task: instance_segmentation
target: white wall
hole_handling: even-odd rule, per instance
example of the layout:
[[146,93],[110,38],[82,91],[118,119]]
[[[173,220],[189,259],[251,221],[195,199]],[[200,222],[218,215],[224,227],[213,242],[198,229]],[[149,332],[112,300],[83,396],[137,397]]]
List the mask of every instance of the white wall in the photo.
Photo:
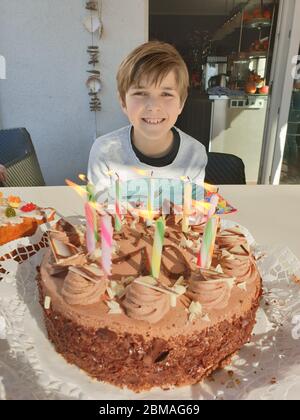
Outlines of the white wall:
[[211,136],[211,152],[227,153],[236,155],[242,159],[245,165],[246,184],[256,184],[258,180],[259,165],[263,140],[264,127],[265,123],[267,102],[267,96],[260,100],[264,102],[263,108],[257,109],[230,108],[229,100],[215,100],[213,104],[213,120]]
[[[87,46],[91,44],[91,36],[82,25],[82,20],[87,13],[85,9],[85,0],[0,0],[0,55],[5,56],[7,67],[6,80],[0,80],[0,128],[25,127],[30,132],[47,185],[63,185],[65,178],[76,179],[77,173],[86,173],[86,169],[89,151],[95,136],[95,116],[89,110],[89,97],[85,84],[87,77],[88,61]],[[103,19],[104,31],[103,36],[99,42],[103,90],[101,96],[103,110],[97,114],[98,136],[125,125],[127,121],[120,109],[117,101],[115,75],[120,62],[134,47],[148,39],[148,0],[103,0]]]

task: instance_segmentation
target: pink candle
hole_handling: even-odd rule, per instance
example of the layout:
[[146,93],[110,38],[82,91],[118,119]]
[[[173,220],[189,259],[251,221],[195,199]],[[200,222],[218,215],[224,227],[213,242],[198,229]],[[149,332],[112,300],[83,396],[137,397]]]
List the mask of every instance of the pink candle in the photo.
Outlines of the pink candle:
[[117,176],[115,187],[116,187],[116,192],[115,211],[116,211],[115,218],[115,229],[117,232],[121,231],[122,227],[121,208],[121,192],[120,179],[118,175],[119,174],[116,174]]
[[101,216],[101,239],[102,261],[102,267],[105,272],[108,276],[111,275],[112,254],[113,242],[113,230],[111,218],[109,215],[103,215],[105,216]]
[[210,199],[210,207],[208,213],[208,219],[212,217],[215,214],[216,210],[219,200],[219,196],[217,194],[213,194]]
[[90,203],[86,202],[85,205],[86,226],[86,238],[87,248],[89,253],[93,253],[95,251],[96,247],[96,246],[95,223],[93,222],[95,221],[94,212],[92,208]]

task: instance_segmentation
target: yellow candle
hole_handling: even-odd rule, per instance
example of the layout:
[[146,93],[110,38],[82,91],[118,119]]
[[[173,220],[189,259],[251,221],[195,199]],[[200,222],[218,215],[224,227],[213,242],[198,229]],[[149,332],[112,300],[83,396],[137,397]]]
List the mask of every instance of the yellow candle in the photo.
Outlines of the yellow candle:
[[147,205],[147,209],[149,217],[148,220],[151,221],[152,221],[153,217],[154,207],[154,192],[155,194],[154,187],[154,181],[152,177],[153,173],[154,172],[151,172],[151,176],[148,179],[148,192]]

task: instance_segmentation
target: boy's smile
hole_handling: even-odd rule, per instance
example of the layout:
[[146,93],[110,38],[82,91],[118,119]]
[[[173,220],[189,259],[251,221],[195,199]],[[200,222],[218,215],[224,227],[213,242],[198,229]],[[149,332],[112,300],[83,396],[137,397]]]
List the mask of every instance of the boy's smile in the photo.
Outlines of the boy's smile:
[[140,151],[153,156],[161,153],[169,148],[173,141],[173,137],[171,129],[174,125],[183,108],[178,90],[174,71],[172,71],[157,85],[147,83],[147,79],[142,79],[138,86],[132,86],[126,94],[125,103],[120,103],[124,112],[133,126],[133,141],[135,145]]
[[148,124],[155,125],[161,124],[161,123],[165,121],[165,119],[161,119],[147,118],[143,118],[143,121]]

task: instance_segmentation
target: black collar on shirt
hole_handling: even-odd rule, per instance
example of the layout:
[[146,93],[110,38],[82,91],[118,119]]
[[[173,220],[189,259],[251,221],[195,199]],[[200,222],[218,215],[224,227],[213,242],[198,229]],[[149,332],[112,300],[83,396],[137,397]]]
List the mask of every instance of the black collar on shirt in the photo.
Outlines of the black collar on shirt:
[[177,156],[179,150],[180,144],[180,136],[177,130],[173,127],[172,129],[173,135],[173,142],[172,149],[164,156],[157,158],[147,156],[140,152],[133,143],[131,135],[131,142],[133,150],[137,157],[141,162],[154,167],[163,167],[169,165],[174,161]]

